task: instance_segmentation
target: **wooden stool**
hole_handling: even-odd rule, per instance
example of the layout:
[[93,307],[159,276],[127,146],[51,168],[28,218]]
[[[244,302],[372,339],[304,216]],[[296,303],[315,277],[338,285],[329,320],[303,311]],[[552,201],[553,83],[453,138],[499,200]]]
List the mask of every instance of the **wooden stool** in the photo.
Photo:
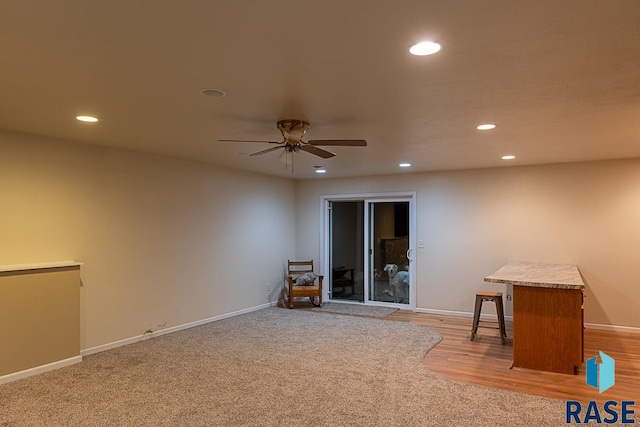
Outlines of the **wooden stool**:
[[482,305],[483,301],[493,301],[496,305],[496,309],[498,321],[498,328],[500,331],[500,335],[502,344],[505,344],[506,332],[502,297],[502,293],[498,292],[478,291],[476,294],[475,304],[473,325],[470,336],[470,340],[474,339],[476,335],[478,327],[486,327],[479,325]]

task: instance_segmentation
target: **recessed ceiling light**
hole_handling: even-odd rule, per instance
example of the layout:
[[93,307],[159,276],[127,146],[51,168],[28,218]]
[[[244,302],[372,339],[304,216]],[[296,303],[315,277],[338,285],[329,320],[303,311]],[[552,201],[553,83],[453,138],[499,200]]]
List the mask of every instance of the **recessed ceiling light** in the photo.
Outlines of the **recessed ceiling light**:
[[327,172],[325,169],[316,169],[315,172],[319,174],[323,174]]
[[204,96],[220,98],[226,96],[226,92],[218,89],[205,88],[200,90],[200,94],[204,95]]
[[481,130],[490,130],[495,128],[497,126],[494,124],[481,124],[476,127],[476,129]]
[[410,165],[412,164],[404,162],[406,163],[401,163],[400,162],[399,167],[403,168],[407,168],[412,166]]
[[76,116],[76,119],[80,121],[87,122],[97,122],[98,120],[96,117],[79,115],[81,116]]
[[438,52],[441,48],[440,44],[430,41],[425,41],[416,44],[412,46],[409,50],[411,54],[418,56],[424,56],[434,54]]
[[502,156],[502,159],[505,160],[512,160],[516,158],[516,156],[514,155],[506,155]]

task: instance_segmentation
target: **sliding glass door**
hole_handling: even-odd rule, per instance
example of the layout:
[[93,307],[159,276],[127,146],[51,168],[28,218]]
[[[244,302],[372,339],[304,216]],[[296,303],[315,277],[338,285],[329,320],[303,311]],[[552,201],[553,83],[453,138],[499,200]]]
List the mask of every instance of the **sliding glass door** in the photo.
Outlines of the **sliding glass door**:
[[394,196],[371,196],[353,200],[345,200],[326,198],[326,258],[328,262],[329,290],[329,298],[334,301],[355,302],[373,305],[382,305],[412,308],[414,303],[413,267],[411,258],[413,237],[413,195]]
[[368,202],[369,212],[369,242],[370,246],[368,267],[369,281],[369,299],[373,301],[403,304],[409,304],[410,255],[409,234],[409,201],[398,201],[388,202]]
[[365,259],[364,250],[364,201],[335,201],[330,203],[329,209],[330,213],[330,294],[332,299],[364,302],[364,263]]

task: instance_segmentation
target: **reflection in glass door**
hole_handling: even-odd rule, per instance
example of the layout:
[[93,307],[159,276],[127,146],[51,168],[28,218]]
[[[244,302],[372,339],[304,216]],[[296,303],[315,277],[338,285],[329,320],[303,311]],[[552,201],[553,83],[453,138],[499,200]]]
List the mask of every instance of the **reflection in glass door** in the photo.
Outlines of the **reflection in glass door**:
[[330,296],[332,300],[343,300],[365,302],[364,286],[364,201],[335,201],[330,203],[329,230],[330,230],[329,247],[330,268],[329,272]]
[[369,263],[368,300],[389,303],[410,304],[410,249],[409,236],[410,218],[408,201],[368,202],[369,212]]

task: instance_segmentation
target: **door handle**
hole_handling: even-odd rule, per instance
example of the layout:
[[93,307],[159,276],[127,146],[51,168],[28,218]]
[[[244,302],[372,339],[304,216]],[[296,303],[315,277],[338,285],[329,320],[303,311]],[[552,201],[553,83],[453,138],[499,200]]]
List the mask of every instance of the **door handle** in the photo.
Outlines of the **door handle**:
[[413,261],[413,260],[411,256],[413,249],[411,248],[409,248],[406,253],[406,257],[410,263],[411,262]]

